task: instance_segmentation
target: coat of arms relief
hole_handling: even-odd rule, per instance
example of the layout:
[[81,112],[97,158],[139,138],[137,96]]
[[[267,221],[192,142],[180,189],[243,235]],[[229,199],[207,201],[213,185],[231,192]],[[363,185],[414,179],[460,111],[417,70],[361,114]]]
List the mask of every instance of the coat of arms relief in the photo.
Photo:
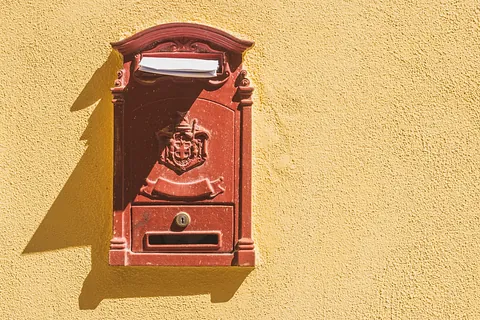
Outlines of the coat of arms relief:
[[[206,129],[199,125],[197,119],[190,120],[184,114],[180,114],[182,121],[177,124],[172,124],[157,132],[156,135],[160,145],[160,153],[158,162],[166,166],[180,175],[190,170],[203,164],[207,158],[207,145],[210,134]],[[221,176],[214,180],[207,178],[202,178],[198,180],[185,183],[172,181],[160,177],[155,180],[146,179],[146,183],[140,190],[141,193],[152,198],[163,198],[181,200],[197,199],[195,200],[212,199],[225,191],[225,187],[223,184],[223,178]]]
[[166,146],[160,152],[159,163],[162,163],[179,174],[183,173],[201,165],[206,161],[207,155],[207,141],[210,137],[208,131],[199,125],[197,119],[190,120],[185,116],[178,125],[170,125],[155,133],[160,144]]

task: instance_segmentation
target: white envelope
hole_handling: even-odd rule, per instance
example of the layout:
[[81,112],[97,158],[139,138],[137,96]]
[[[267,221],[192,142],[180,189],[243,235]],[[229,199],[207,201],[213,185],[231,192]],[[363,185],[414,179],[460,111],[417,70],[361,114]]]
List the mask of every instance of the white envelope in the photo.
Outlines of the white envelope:
[[219,60],[194,59],[188,58],[176,58],[154,57],[143,57],[139,64],[139,70],[145,72],[156,74],[184,77],[203,78],[211,78],[216,76],[219,65]]

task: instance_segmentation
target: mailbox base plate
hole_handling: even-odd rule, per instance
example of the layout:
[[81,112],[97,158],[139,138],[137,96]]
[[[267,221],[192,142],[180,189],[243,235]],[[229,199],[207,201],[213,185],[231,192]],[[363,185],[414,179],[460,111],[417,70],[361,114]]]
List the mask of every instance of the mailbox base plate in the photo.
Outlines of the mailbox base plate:
[[[147,253],[136,253],[126,250],[110,250],[109,260],[110,265],[125,266],[227,266],[238,265],[235,258],[235,254],[231,253],[220,254],[206,253],[197,254],[193,253],[184,254],[178,253],[157,253],[153,254]],[[255,265],[242,263],[241,266],[248,266],[252,267]]]

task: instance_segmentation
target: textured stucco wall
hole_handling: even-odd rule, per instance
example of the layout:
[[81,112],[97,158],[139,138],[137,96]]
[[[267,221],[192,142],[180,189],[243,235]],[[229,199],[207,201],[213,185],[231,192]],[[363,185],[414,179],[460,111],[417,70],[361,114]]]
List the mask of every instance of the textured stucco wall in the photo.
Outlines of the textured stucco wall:
[[[474,1],[318,1],[271,0],[217,1],[200,0],[124,1],[18,1],[0,0],[0,178],[0,319],[451,319],[480,319],[480,51],[480,5]],[[237,269],[114,268],[106,266],[111,223],[112,127],[111,85],[121,61],[108,44],[153,25],[175,21],[202,22],[257,42],[244,59],[256,88],[254,99],[254,231],[259,257],[258,267],[250,273]]]

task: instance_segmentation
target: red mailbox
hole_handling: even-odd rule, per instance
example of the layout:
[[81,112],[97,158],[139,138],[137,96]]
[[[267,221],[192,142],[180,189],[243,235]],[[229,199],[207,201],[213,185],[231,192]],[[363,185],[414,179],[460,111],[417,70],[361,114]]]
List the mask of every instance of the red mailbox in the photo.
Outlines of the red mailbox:
[[253,91],[242,65],[242,53],[252,46],[253,42],[238,39],[222,31],[203,25],[184,23],[171,23],[150,28],[111,45],[123,55],[124,63],[112,90],[114,107],[114,190],[113,236],[111,241],[109,259],[111,265],[225,266],[229,265],[254,266],[254,246],[251,233],[251,96]]

